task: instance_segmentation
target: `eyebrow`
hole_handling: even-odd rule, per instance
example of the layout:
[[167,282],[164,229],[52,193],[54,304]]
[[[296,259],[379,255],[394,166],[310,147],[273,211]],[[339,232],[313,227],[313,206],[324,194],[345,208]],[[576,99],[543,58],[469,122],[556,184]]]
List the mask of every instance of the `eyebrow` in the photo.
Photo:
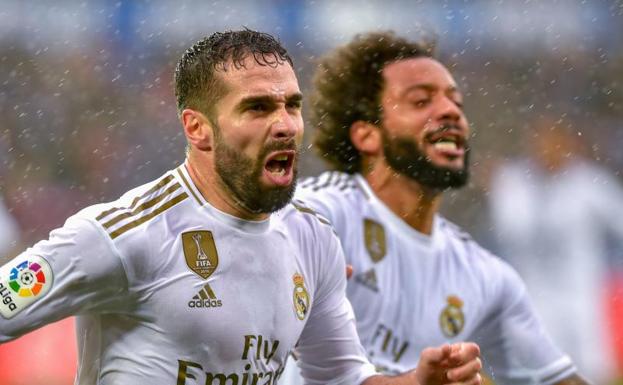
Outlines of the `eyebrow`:
[[[245,106],[258,103],[263,104],[268,104],[275,103],[277,98],[267,95],[260,95],[256,96],[251,96],[243,98],[239,103],[240,106]],[[296,102],[300,102],[304,99],[302,93],[298,92],[286,97],[286,103]]]
[[[404,90],[403,94],[407,94],[412,91],[422,89],[430,92],[438,90],[440,88],[435,85],[427,83],[419,83],[421,84],[416,84],[408,87],[408,88]],[[444,88],[444,92],[455,92],[461,94],[460,90],[455,86],[451,86],[445,89]]]

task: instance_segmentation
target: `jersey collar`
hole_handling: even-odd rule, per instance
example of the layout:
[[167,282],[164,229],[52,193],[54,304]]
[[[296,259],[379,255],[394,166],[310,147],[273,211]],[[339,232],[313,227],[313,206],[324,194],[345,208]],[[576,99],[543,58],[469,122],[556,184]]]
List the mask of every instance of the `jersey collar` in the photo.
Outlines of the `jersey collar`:
[[220,222],[226,225],[241,231],[251,233],[261,233],[265,232],[269,229],[272,215],[266,219],[259,221],[250,221],[239,218],[224,212],[211,205],[203,196],[200,192],[190,176],[187,169],[186,164],[182,164],[174,170],[173,174],[180,182],[184,189],[186,189],[189,195],[195,203],[200,206],[202,210],[206,211],[213,217]]

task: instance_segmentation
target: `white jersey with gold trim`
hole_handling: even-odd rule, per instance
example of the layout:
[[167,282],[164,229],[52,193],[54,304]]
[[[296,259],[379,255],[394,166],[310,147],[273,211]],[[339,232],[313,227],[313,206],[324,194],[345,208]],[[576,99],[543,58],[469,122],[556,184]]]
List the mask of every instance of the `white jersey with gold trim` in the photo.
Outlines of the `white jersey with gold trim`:
[[63,227],[52,232],[49,239],[38,243],[0,269],[0,342],[8,341],[43,325],[76,314],[79,357],[78,384],[223,385],[277,384],[289,352],[298,341],[305,374],[310,384],[357,384],[375,372],[357,338],[352,310],[345,296],[345,266],[339,241],[326,221],[300,205],[291,204],[263,221],[244,221],[221,212],[208,204],[193,184],[183,165],[153,182],[132,190],[113,203],[92,206],[69,218]]
[[534,312],[520,278],[507,264],[482,248],[456,226],[440,216],[435,217],[432,237],[415,231],[390,210],[374,194],[363,177],[336,172],[327,172],[300,182],[296,197],[330,220],[342,242],[347,262],[354,266],[354,276],[348,281],[347,293],[355,312],[360,338],[371,360],[379,369],[388,373],[403,372],[416,366],[421,350],[426,347],[462,341],[475,341],[480,345],[486,369],[498,384],[548,384],[556,382],[576,372],[573,363],[554,346]]

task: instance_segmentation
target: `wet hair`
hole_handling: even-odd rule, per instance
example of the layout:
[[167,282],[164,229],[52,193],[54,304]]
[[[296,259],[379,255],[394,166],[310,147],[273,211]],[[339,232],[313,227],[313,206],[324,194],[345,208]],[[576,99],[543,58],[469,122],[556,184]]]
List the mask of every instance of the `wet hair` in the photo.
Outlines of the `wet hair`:
[[188,107],[206,113],[209,117],[213,112],[213,108],[216,102],[226,91],[225,86],[216,73],[218,71],[227,71],[231,64],[236,69],[245,68],[245,58],[252,56],[258,65],[275,67],[286,62],[293,66],[293,62],[286,50],[277,39],[269,34],[246,29],[235,31],[217,32],[197,42],[186,50],[177,64],[174,77],[176,102],[178,114]]
[[350,126],[357,121],[363,121],[378,125],[382,118],[381,97],[384,85],[382,70],[387,64],[404,59],[433,56],[434,42],[411,42],[397,35],[392,31],[384,31],[357,35],[350,43],[338,48],[322,58],[314,76],[314,89],[311,99],[311,122],[316,131],[314,138],[314,144],[320,156],[335,169],[349,173],[360,172],[362,167],[361,155],[351,142],[350,135]]

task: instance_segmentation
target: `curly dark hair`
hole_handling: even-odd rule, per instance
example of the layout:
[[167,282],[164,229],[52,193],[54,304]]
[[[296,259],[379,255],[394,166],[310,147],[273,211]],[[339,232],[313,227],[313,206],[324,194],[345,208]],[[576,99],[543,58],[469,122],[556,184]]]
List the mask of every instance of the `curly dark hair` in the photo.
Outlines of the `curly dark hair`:
[[243,68],[245,59],[251,54],[257,63],[264,66],[276,66],[286,62],[293,66],[293,62],[287,51],[276,38],[268,34],[246,29],[235,31],[217,32],[199,41],[193,45],[183,54],[176,67],[174,76],[175,92],[178,115],[184,108],[191,108],[212,115],[215,102],[226,90],[215,74],[217,70],[226,71],[228,63],[232,63],[235,69]]
[[313,80],[314,89],[311,99],[311,123],[316,129],[314,143],[319,155],[335,169],[349,173],[360,172],[362,167],[361,156],[352,143],[350,137],[350,126],[357,121],[365,121],[376,125],[381,121],[382,113],[380,99],[384,84],[382,70],[389,63],[404,59],[422,57],[433,57],[434,41],[420,42],[411,42],[398,36],[392,31],[382,31],[358,35],[349,43],[338,48],[321,59]]

